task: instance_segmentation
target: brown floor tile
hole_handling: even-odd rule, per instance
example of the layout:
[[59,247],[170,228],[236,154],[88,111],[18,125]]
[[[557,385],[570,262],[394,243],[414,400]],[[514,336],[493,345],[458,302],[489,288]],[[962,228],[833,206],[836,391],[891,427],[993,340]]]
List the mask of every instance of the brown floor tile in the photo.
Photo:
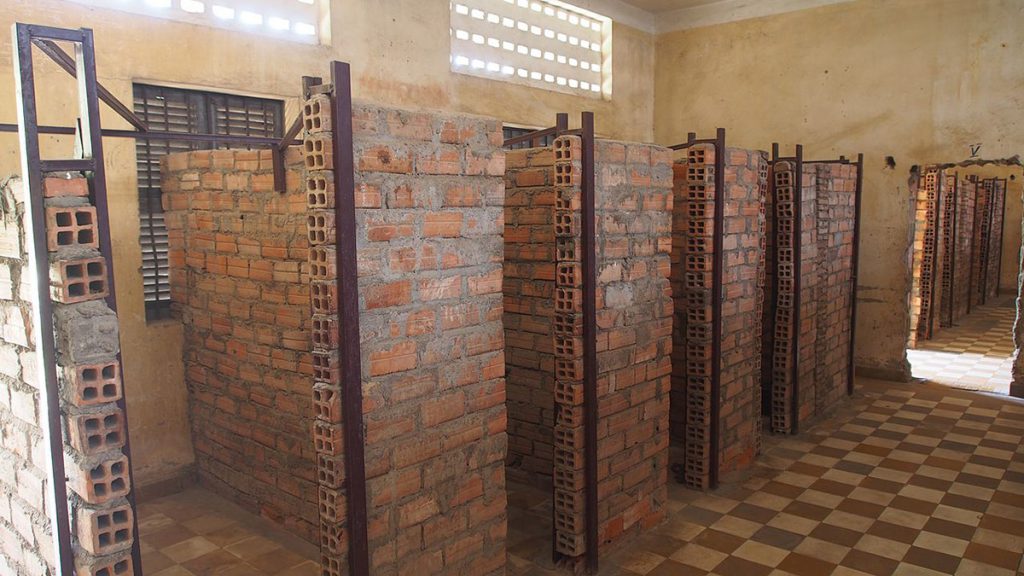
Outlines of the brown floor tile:
[[647,574],[647,576],[706,576],[708,572],[692,566],[676,562],[670,559],[667,559]]
[[970,540],[977,530],[972,526],[962,524],[938,518],[931,518],[925,525],[923,529],[927,531],[964,540]]
[[921,531],[903,526],[901,526],[880,520],[875,522],[869,530],[868,533],[875,536],[908,544],[912,544],[918,536]]
[[934,511],[937,506],[937,504],[904,496],[896,496],[889,505],[890,507],[930,516]]
[[745,540],[736,536],[712,529],[707,529],[698,536],[693,542],[697,544],[726,554],[730,554],[738,548]]
[[909,563],[931,569],[944,574],[955,574],[958,565],[960,561],[960,557],[912,546],[904,557],[903,562]]
[[803,536],[795,533],[769,526],[765,526],[753,535],[751,539],[768,545],[787,550],[792,550],[802,541]]
[[792,553],[778,565],[778,569],[800,576],[829,576],[834,572],[836,565],[824,561],[819,559],[796,553]]
[[157,531],[145,536],[144,540],[154,548],[160,550],[187,540],[196,536],[194,532],[178,524],[171,526]]
[[776,511],[744,502],[731,511],[729,515],[734,516],[755,522],[765,524],[771,520],[776,515]]
[[863,551],[854,549],[842,561],[841,565],[850,568],[875,576],[891,576],[899,563],[897,561]]
[[884,511],[885,507],[880,505],[873,504],[858,500],[846,499],[836,507],[839,510],[853,514],[870,518],[876,518]]
[[825,519],[831,513],[830,509],[799,501],[795,501],[784,509],[784,512],[805,518],[815,520],[819,522]]
[[730,556],[715,568],[714,572],[721,574],[734,574],[748,576],[766,576],[772,572],[773,568],[754,562],[750,561],[734,556]]
[[856,531],[824,523],[815,528],[809,536],[825,541],[848,547],[852,547],[861,538],[862,534]]
[[1022,563],[1021,553],[1017,552],[1013,552],[973,542],[968,545],[963,557],[978,562],[1012,570],[1016,570]]

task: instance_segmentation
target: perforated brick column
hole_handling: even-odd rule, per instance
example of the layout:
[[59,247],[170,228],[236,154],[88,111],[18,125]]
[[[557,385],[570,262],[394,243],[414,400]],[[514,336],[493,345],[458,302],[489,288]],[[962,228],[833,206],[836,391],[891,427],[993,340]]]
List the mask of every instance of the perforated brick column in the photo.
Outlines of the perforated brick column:
[[550,489],[552,479],[553,438],[555,419],[555,363],[552,327],[555,311],[555,249],[554,220],[555,216],[554,157],[552,147],[506,151],[504,254],[504,317],[509,446],[507,460],[509,478]]
[[[707,489],[712,478],[712,402],[719,404],[719,440],[718,473],[726,473],[748,467],[759,450],[761,429],[761,342],[765,273],[765,196],[767,189],[767,161],[764,152],[728,148],[724,151],[725,187],[722,198],[726,205],[723,227],[723,302],[721,318],[714,318],[711,299],[714,268],[715,146],[703,143],[688,148],[686,158],[674,164],[675,184],[673,277],[675,302],[675,344],[673,350],[673,421],[676,439],[682,444],[684,455],[682,479],[690,488]],[[722,326],[721,356],[717,359],[712,356],[712,335],[716,321]],[[720,366],[720,396],[713,398],[711,379],[715,361]]]
[[[31,238],[27,237],[24,187],[19,179],[13,178],[0,183],[0,316],[3,326],[0,336],[0,428],[0,491],[3,495],[0,513],[0,574],[54,574],[56,563],[48,506],[53,489],[49,475],[49,447],[45,434],[48,425],[43,405],[43,390],[37,367],[38,360],[33,339],[34,271],[28,264]],[[71,181],[77,187],[85,181]]]
[[173,154],[163,159],[163,202],[168,233],[172,307],[184,326],[184,354],[193,440],[201,484],[308,540],[316,541],[319,527],[310,376],[314,369],[310,348],[310,295],[305,184],[299,150],[291,149],[287,155],[287,189],[283,194],[273,190],[273,169],[270,151],[222,150]]
[[944,177],[942,171],[931,166],[920,176],[917,190],[913,266],[913,278],[911,304],[911,321],[912,331],[910,345],[915,346],[918,340],[931,338],[933,330],[933,298],[936,284],[939,280],[936,273],[938,262],[936,251],[938,233],[938,216],[939,184]]
[[587,487],[584,476],[585,455],[584,434],[583,310],[582,233],[582,146],[580,137],[558,137],[554,142],[554,182],[555,186],[554,229],[556,256],[553,341],[556,379],[554,396],[556,417],[553,441],[554,463],[554,511],[555,551],[570,558],[581,558],[586,551],[585,522],[585,500]]
[[118,355],[119,347],[117,316],[103,300],[109,293],[109,279],[106,260],[99,254],[96,209],[89,204],[87,180],[79,174],[51,174],[45,176],[43,188],[50,267],[51,297],[54,303],[54,324],[61,391],[60,406],[65,425],[65,470],[68,482],[73,541],[78,573],[84,575],[125,575],[133,573],[131,550],[134,539],[134,510],[127,497],[132,489],[130,463],[123,450],[126,439],[125,417],[117,402],[123,395]]

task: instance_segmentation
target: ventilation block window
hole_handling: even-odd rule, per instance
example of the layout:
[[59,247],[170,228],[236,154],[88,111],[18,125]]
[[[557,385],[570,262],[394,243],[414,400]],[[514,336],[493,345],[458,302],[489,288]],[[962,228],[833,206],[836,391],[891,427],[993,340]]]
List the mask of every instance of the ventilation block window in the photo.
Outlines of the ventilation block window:
[[451,3],[451,67],[454,72],[517,83],[550,90],[606,98],[611,96],[611,20],[607,18],[563,2],[531,0],[458,0]]
[[325,0],[71,0],[78,3],[213,27],[232,29],[313,44],[320,42],[320,24],[329,22],[326,12],[329,2]]
[[[188,134],[241,135],[283,138],[283,102],[275,100],[136,84],[134,88],[134,111],[152,130]],[[142,250],[142,276],[147,320],[166,318],[170,316],[170,292],[168,258],[168,240],[161,201],[161,180],[160,163],[163,156],[183,151],[230,147],[225,143],[138,139],[136,146],[140,215],[140,242]]]

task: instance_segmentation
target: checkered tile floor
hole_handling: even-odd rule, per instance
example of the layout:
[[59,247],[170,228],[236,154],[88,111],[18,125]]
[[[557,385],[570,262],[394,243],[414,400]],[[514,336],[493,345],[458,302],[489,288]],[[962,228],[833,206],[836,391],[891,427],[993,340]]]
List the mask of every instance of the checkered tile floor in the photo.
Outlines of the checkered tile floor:
[[142,562],[147,576],[319,576],[319,554],[317,548],[207,491],[193,487],[181,493],[138,504]]
[[907,350],[913,376],[954,387],[1008,394],[1011,380],[1013,345],[1012,332],[1016,312],[1013,299],[1009,298],[994,304],[975,308],[954,327],[941,329],[932,340],[920,341],[917,349]]
[[767,438],[764,455],[752,474],[725,482],[715,493],[699,494],[673,484],[670,490],[670,517],[664,525],[611,553],[602,563],[602,576],[683,576],[713,574],[722,576],[915,575],[1012,576],[1021,572],[1024,540],[1024,402],[926,384],[905,385],[859,380],[857,395],[833,417],[795,437]]

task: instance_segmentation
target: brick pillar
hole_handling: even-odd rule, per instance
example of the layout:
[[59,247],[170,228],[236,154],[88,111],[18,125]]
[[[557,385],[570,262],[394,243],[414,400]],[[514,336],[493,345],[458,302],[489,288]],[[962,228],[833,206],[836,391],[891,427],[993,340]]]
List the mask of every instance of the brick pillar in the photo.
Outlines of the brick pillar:
[[552,330],[555,302],[555,271],[556,267],[554,225],[554,156],[552,148],[510,150],[506,152],[504,257],[504,311],[503,322],[505,333],[509,448],[507,462],[509,478],[550,489],[552,481],[553,428],[555,424],[554,392],[556,375]]
[[1002,234],[1002,225],[1005,208],[1004,204],[1005,180],[993,179],[991,186],[992,191],[990,197],[990,218],[988,240],[988,256],[986,260],[985,281],[986,297],[989,304],[997,296],[999,284],[999,272],[1001,257],[1001,251],[1003,243]]
[[79,575],[132,574],[131,552],[134,530],[134,509],[126,498],[131,490],[129,461],[123,450],[126,434],[125,417],[118,404],[123,395],[119,359],[119,341],[117,315],[102,300],[109,295],[107,261],[99,254],[96,209],[89,204],[87,179],[78,174],[51,174],[45,176],[43,189],[52,299],[54,303],[54,324],[61,390],[61,411],[65,424],[65,466],[68,482],[73,541]]
[[[767,161],[764,152],[729,148],[723,151],[726,187],[722,194],[726,207],[722,231],[715,230],[713,217],[715,202],[715,147],[706,143],[688,148],[686,158],[674,164],[675,184],[673,277],[675,302],[675,345],[673,349],[673,418],[676,441],[683,445],[682,481],[694,489],[708,489],[711,476],[711,402],[719,404],[719,473],[747,468],[760,449],[761,419],[761,332],[765,271],[765,195],[767,187]],[[713,316],[711,295],[714,259],[714,235],[723,235],[723,302],[721,319]],[[721,356],[712,358],[712,334],[715,321],[722,325]],[[720,362],[720,396],[712,399],[711,376],[714,362]]]
[[927,168],[920,177],[917,191],[913,264],[913,276],[911,302],[911,327],[910,346],[915,347],[918,340],[932,338],[932,302],[937,276],[937,257],[935,250],[938,231],[936,225],[938,214],[938,192],[939,184],[943,177],[943,172],[937,168]]
[[[0,574],[54,574],[57,565],[49,516],[52,494],[49,459],[50,452],[45,432],[48,427],[41,380],[38,376],[37,359],[33,338],[33,307],[36,296],[34,285],[35,270],[29,266],[30,240],[27,236],[24,188],[19,178],[12,178],[0,184],[0,316],[3,326],[0,336],[0,433],[0,491],[3,495],[0,515]],[[84,182],[59,180],[79,186]]]

